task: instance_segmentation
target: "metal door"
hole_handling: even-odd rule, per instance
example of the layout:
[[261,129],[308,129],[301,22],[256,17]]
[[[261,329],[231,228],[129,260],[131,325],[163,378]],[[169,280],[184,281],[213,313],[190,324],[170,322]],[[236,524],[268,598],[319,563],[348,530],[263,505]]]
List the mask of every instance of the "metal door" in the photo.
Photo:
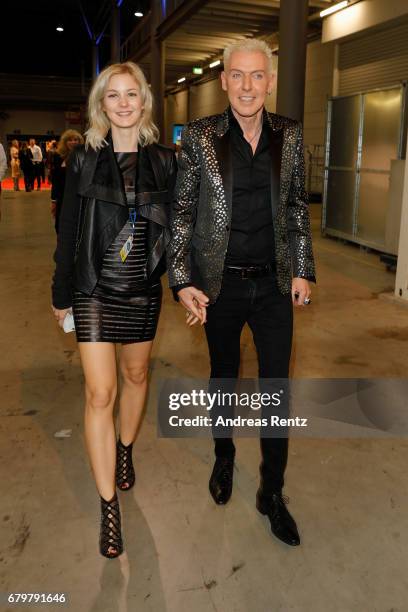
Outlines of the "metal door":
[[322,232],[344,238],[386,252],[385,239],[391,160],[401,158],[404,148],[405,128],[404,115],[406,92],[406,86],[401,86],[330,99],[328,105],[328,119],[327,123],[322,225]]

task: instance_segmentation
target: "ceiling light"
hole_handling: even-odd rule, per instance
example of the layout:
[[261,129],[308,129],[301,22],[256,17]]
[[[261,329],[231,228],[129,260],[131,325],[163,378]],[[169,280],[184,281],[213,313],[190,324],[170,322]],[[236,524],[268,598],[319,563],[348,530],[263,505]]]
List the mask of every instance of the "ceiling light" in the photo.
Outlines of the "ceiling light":
[[340,10],[348,6],[349,2],[349,0],[345,0],[324,10],[320,12],[320,17],[324,17]]
[[201,67],[193,67],[192,71],[194,75],[195,74],[198,75],[202,75],[203,73],[203,68]]
[[182,77],[180,78],[179,78],[177,82],[180,83],[184,82],[186,79],[186,77]]
[[209,67],[212,68],[213,68],[221,64],[221,61],[219,60],[217,60],[215,61],[211,63],[210,63]]
[[59,32],[63,32],[64,30],[65,29],[61,26],[57,26],[59,27],[56,27],[56,30]]
[[143,17],[143,12],[137,11],[139,12],[135,12],[134,14],[135,16],[141,18],[139,17]]

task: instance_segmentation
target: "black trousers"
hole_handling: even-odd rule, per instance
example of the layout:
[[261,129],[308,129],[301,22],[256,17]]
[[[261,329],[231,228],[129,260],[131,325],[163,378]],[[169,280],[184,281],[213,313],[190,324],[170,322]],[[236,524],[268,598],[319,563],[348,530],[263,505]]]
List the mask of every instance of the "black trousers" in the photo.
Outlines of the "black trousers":
[[[267,386],[266,379],[287,378],[292,344],[293,312],[291,294],[282,295],[278,288],[275,274],[260,278],[244,279],[226,272],[223,278],[221,291],[216,303],[207,307],[207,321],[205,328],[209,350],[211,366],[210,392],[216,392],[219,385],[215,379],[238,379],[240,363],[240,338],[243,327],[247,322],[252,332],[258,358],[258,371],[260,382]],[[288,454],[288,437],[264,437],[261,432],[260,441],[262,460],[260,471],[265,494],[280,491],[283,486]],[[231,436],[224,438],[215,438],[215,453],[217,457],[224,456],[231,457],[235,456],[235,447]],[[268,389],[261,388],[262,393]],[[223,407],[223,414],[227,416]]]
[[27,171],[23,173],[24,175],[24,179],[25,191],[29,191],[32,189],[33,181],[32,173]]
[[42,172],[41,163],[36,163],[34,164],[33,164],[32,185],[32,189],[34,189],[34,186],[36,180],[37,182],[37,189],[41,189],[41,184]]

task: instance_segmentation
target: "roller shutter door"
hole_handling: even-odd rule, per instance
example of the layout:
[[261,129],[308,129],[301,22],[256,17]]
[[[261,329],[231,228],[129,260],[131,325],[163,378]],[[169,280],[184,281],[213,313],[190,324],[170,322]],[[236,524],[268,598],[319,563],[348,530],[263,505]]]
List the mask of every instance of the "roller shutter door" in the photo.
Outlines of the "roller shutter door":
[[339,54],[339,95],[345,95],[362,91],[391,86],[408,79],[408,22],[403,24],[365,35],[356,39],[340,43]]

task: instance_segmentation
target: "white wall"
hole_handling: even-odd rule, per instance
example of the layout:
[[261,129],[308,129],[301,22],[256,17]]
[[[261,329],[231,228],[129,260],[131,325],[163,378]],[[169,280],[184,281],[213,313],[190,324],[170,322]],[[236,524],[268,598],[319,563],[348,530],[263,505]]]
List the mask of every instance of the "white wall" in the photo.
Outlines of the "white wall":
[[307,46],[306,70],[305,97],[304,128],[304,139],[306,145],[324,144],[325,140],[326,110],[327,108],[327,98],[332,95],[335,48],[334,43],[324,45],[319,41],[314,41]]
[[383,25],[388,21],[408,16],[408,0],[363,0],[325,18],[323,22],[322,39],[323,43],[340,39],[361,32],[365,29]]
[[223,110],[227,107],[228,103],[227,94],[222,90],[220,80],[219,78],[190,88],[190,120],[223,112]]

